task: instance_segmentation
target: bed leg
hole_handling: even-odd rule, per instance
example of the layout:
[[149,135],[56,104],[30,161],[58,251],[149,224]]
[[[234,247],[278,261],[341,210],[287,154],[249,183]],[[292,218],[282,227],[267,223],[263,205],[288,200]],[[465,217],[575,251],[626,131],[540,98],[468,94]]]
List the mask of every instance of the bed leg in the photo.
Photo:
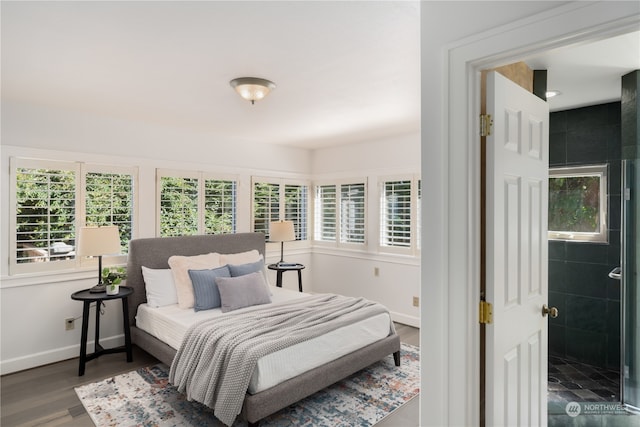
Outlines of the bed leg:
[[395,365],[399,367],[401,365],[400,360],[400,351],[396,351],[398,352],[394,352],[393,354]]

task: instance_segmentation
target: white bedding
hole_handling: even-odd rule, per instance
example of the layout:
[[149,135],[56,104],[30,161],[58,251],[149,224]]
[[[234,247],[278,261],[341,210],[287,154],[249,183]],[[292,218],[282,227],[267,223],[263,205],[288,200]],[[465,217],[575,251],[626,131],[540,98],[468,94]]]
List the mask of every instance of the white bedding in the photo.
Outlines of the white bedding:
[[[336,330],[311,340],[290,347],[264,357],[259,360],[249,387],[249,393],[256,393],[267,389],[299,374],[328,362],[388,336],[390,319],[387,314],[382,314]],[[224,315],[220,309],[206,310],[197,312],[192,309],[180,309],[177,304],[156,308],[143,304],[138,307],[136,318],[136,326],[178,350],[184,334],[192,324],[201,320]],[[270,286],[272,293],[273,303],[306,297],[308,294]]]

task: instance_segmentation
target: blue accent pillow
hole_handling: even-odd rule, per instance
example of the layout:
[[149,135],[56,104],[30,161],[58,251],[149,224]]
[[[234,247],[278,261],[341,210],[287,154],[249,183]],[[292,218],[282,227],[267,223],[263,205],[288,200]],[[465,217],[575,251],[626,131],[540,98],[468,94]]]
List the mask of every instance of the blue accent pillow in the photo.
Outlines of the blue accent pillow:
[[260,260],[255,262],[237,265],[227,264],[232,277],[236,277],[245,275],[257,272],[264,272],[264,260]]
[[193,287],[195,300],[194,311],[200,311],[221,307],[221,300],[219,291],[215,279],[219,277],[232,277],[227,265],[213,269],[197,270],[187,270],[191,279]]

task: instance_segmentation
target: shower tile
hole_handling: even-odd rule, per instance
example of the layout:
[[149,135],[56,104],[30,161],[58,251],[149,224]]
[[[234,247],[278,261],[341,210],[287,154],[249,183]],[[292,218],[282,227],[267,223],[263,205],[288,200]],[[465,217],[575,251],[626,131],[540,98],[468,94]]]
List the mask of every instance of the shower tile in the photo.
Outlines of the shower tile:
[[566,164],[566,132],[551,132],[549,135],[549,164],[551,167],[556,166],[562,166]]
[[621,230],[621,195],[609,195],[608,199],[609,215],[609,228],[612,230]]
[[605,332],[607,323],[607,301],[602,299],[584,297],[572,295],[566,296],[566,326],[570,328],[580,329],[585,331],[600,332]]
[[605,298],[607,293],[606,286],[610,269],[607,265],[566,262],[566,284],[565,289],[567,293],[576,295]]
[[549,260],[559,260],[564,261],[566,258],[566,242],[558,240],[550,240],[549,243],[548,256]]
[[549,291],[561,292],[565,292],[566,282],[566,271],[567,273],[566,263],[563,261],[556,261],[550,260],[548,267],[548,275]]
[[588,242],[568,242],[566,250],[567,261],[600,264],[608,264],[608,244]]
[[581,360],[583,362],[598,366],[605,366],[606,358],[606,338],[605,334],[577,329],[567,328],[566,338],[567,357]]
[[607,159],[607,146],[606,142],[611,130],[601,127],[593,129],[580,128],[568,131],[566,139],[567,147],[567,164],[584,164],[601,163]]
[[[609,195],[621,195],[621,162],[618,158],[618,160],[613,160],[609,162],[608,177],[607,175],[608,183],[609,187],[608,192]],[[618,150],[620,150],[620,143],[618,140]]]

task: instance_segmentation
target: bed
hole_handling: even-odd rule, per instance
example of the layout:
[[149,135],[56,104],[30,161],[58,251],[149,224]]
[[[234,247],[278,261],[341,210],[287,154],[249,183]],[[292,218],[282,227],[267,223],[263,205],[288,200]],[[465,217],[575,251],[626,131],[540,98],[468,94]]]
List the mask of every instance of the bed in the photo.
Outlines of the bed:
[[[214,252],[224,254],[233,254],[256,250],[264,257],[265,251],[265,239],[263,233],[238,233],[234,234],[186,236],[174,237],[134,239],[130,242],[127,269],[127,285],[135,291],[129,298],[129,318],[132,342],[170,367],[177,352],[176,341],[155,333],[147,320],[143,327],[138,327],[136,320],[139,306],[146,306],[146,294],[142,266],[153,269],[169,269],[169,258],[175,255],[194,256]],[[351,351],[332,360],[325,361],[321,364],[282,381],[269,379],[260,386],[255,386],[255,375],[252,379],[253,389],[245,394],[240,415],[252,426],[258,426],[261,419],[280,410],[360,370],[381,359],[392,355],[397,366],[400,362],[400,341],[398,336],[392,333]],[[274,287],[273,299],[290,298]]]

